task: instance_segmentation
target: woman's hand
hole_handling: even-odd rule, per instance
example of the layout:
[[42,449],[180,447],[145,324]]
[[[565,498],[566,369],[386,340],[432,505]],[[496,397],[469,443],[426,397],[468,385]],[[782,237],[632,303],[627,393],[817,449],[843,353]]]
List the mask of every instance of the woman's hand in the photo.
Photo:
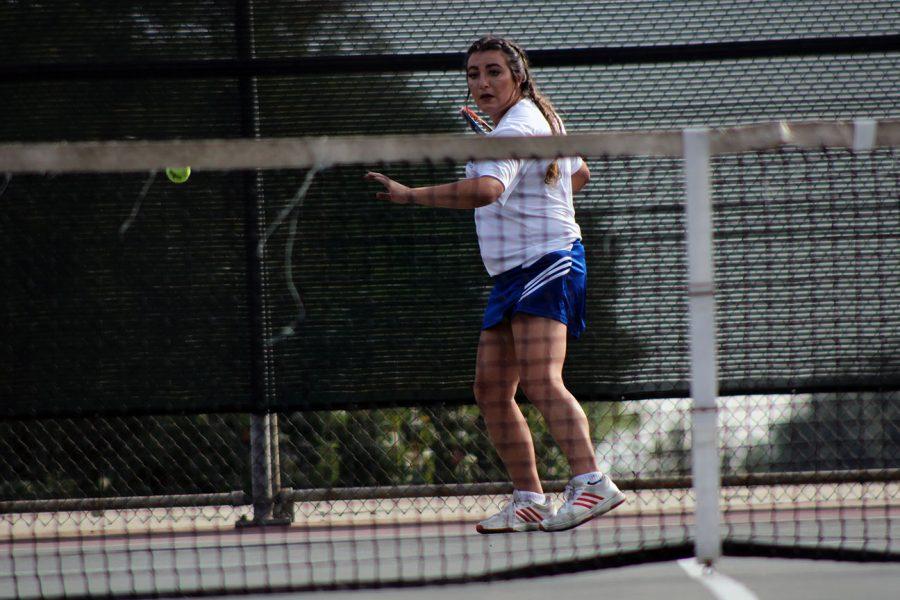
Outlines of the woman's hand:
[[376,198],[380,200],[385,200],[399,204],[409,204],[413,202],[412,189],[395,181],[380,173],[374,172],[369,172],[363,177],[368,181],[374,181],[383,185],[386,191],[376,193]]

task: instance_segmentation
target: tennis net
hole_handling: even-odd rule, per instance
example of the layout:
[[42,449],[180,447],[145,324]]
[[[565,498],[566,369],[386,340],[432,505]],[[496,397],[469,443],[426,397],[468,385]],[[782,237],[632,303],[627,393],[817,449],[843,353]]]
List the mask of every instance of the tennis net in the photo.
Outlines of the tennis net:
[[[0,214],[7,295],[2,347],[0,597],[188,595],[387,586],[522,577],[681,557],[747,553],[897,561],[900,457],[900,259],[897,151],[900,122],[773,123],[710,131],[615,132],[523,139],[428,136],[0,145]],[[362,178],[371,169],[410,185],[434,185],[463,178],[468,159],[582,157],[592,178],[574,202],[587,256],[588,329],[568,349],[564,382],[584,406],[599,465],[627,495],[628,502],[601,518],[569,531],[479,535],[474,524],[500,511],[513,489],[472,395],[481,316],[492,285],[481,262],[471,212],[378,202],[378,186]],[[539,476],[559,506],[571,469],[544,417],[520,395],[523,415],[533,434]],[[703,252],[685,240],[698,232],[687,197],[707,187],[714,279],[696,279],[689,257]],[[165,181],[163,167],[190,164],[195,171],[182,186]],[[697,298],[715,309],[691,321]]]

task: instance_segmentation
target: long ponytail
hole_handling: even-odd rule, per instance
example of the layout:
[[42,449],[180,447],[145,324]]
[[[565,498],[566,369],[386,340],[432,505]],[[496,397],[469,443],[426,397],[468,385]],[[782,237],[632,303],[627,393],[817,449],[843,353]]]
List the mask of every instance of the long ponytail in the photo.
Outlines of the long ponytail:
[[[562,121],[549,99],[538,90],[529,76],[528,80],[524,82],[523,87],[527,97],[531,99],[543,115],[550,126],[553,135],[562,135]],[[555,159],[548,167],[544,180],[545,184],[554,184],[559,180],[560,174],[558,162]]]

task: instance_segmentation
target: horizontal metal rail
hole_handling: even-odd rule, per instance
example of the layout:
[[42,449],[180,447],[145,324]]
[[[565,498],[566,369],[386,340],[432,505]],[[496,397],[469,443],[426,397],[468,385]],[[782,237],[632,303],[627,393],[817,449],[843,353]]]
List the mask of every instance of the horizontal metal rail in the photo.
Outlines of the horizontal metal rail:
[[[395,73],[430,71],[461,71],[465,62],[465,52],[417,53],[311,56],[241,59],[233,58],[127,61],[81,63],[51,62],[0,65],[0,82],[13,83],[40,81],[75,81],[207,79],[211,78],[308,76],[314,74]],[[900,34],[875,35],[650,45],[644,46],[610,46],[528,50],[530,65],[539,68],[579,67],[636,64],[668,64],[676,62],[722,60],[755,60],[777,57],[856,55],[900,51]]]
[[[285,488],[278,495],[279,500],[296,502],[311,501],[346,500],[499,495],[512,493],[512,483],[495,483],[456,484],[304,489],[300,490]],[[900,481],[900,469],[871,469],[865,470],[760,473],[723,476],[721,487],[741,487],[777,485],[824,484]],[[689,475],[684,477],[615,479],[619,489],[631,491],[665,489],[688,489],[692,487],[692,479]],[[543,481],[545,491],[555,493],[562,492],[568,482],[564,480]]]
[[[91,511],[212,506],[247,506],[253,503],[249,495],[240,490],[227,493],[144,496],[99,498],[24,500],[0,501],[0,514],[72,511]],[[276,495],[275,502],[289,502],[468,496],[511,494],[513,486],[505,481],[488,483],[330,488],[300,489],[283,488]],[[885,482],[900,482],[900,468],[878,469],[756,473],[723,476],[722,487]],[[617,486],[626,491],[669,489],[689,489],[692,485],[692,477],[673,477],[616,479]],[[564,490],[567,480],[552,480],[543,483],[545,491],[556,493]]]
[[244,506],[253,503],[248,495],[240,490],[226,493],[141,496],[99,498],[0,501],[0,514],[73,511],[95,511],[160,508],[219,506]]

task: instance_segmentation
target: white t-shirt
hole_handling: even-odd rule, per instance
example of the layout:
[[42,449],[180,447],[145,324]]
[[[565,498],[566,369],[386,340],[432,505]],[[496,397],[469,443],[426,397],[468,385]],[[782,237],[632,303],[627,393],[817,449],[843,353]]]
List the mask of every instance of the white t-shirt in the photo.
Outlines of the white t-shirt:
[[[558,160],[560,179],[552,184],[544,184],[544,178],[551,160],[502,160],[469,162],[466,167],[466,178],[491,176],[503,183],[505,190],[497,201],[489,205],[475,209],[476,228],[482,258],[489,275],[494,276],[519,266],[529,266],[547,253],[570,248],[574,241],[581,239],[581,231],[575,220],[571,175],[581,167],[581,158],[563,158]],[[540,136],[553,134],[549,124],[536,105],[529,99],[522,99],[509,109],[489,136]]]

